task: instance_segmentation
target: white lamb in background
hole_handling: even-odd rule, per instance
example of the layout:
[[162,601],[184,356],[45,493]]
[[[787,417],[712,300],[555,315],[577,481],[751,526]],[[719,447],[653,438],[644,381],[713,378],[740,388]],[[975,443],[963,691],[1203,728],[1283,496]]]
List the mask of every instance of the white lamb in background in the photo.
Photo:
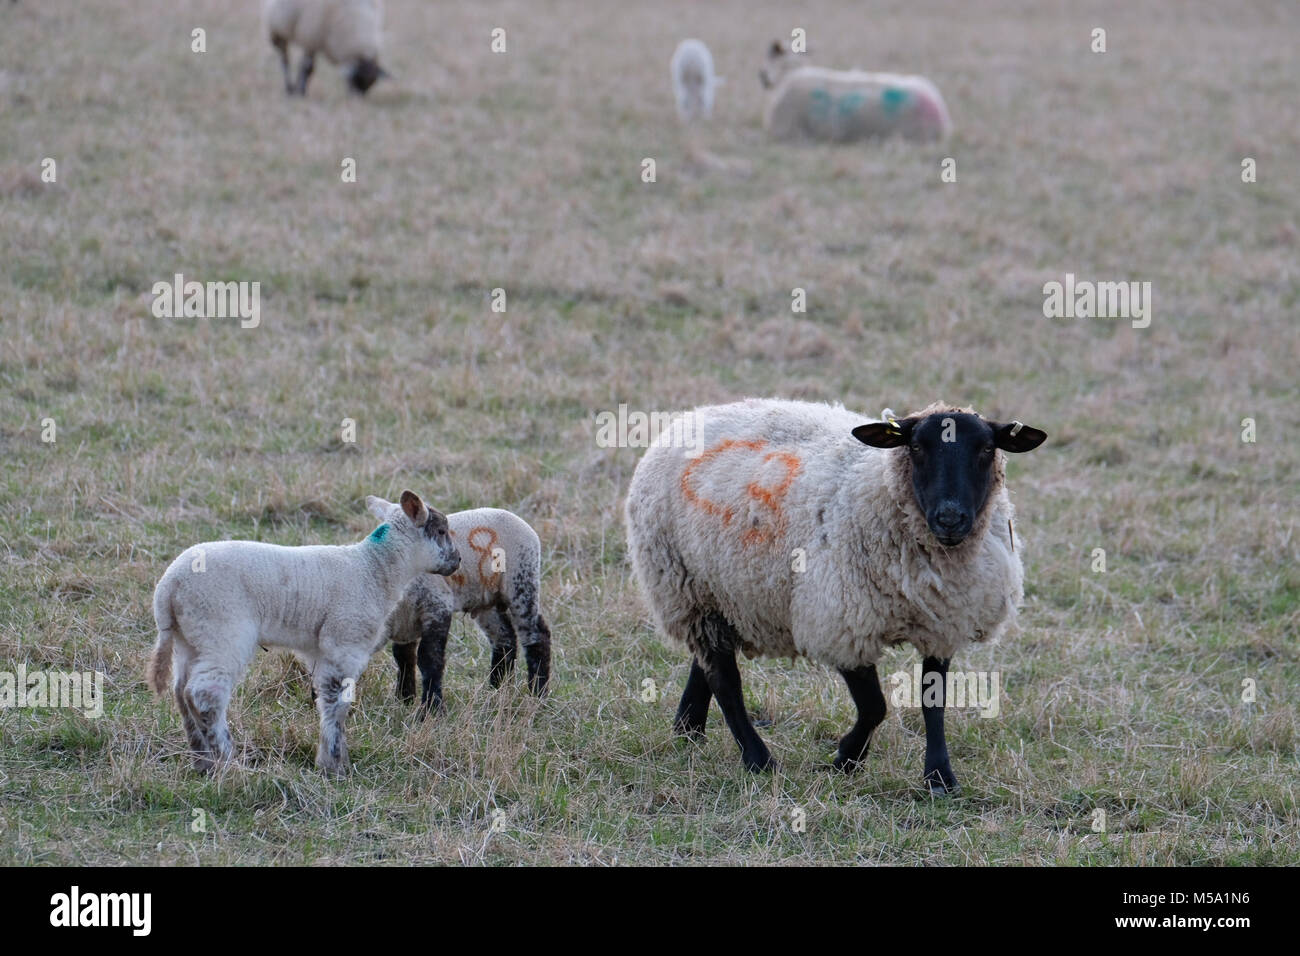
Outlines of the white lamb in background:
[[449,576],[419,574],[389,618],[385,630],[398,666],[397,697],[410,702],[415,694],[414,674],[417,658],[422,681],[420,716],[441,705],[446,642],[454,613],[469,613],[493,648],[489,676],[492,687],[498,687],[514,667],[518,641],[524,645],[530,691],[544,695],[550,676],[551,632],[540,611],[541,545],[536,532],[520,517],[502,509],[480,508],[447,515],[451,536],[464,559],[459,570]]
[[362,542],[346,546],[285,547],[250,541],[220,541],[191,546],[172,562],[155,587],[153,606],[158,636],[146,676],[153,691],[163,693],[170,670],[175,699],[185,724],[196,768],[205,771],[234,755],[226,717],[229,702],[259,644],[290,649],[311,672],[322,730],[316,761],[323,770],[340,770],[348,763],[344,724],[355,686],[372,654],[382,645],[386,618],[417,574],[454,572],[461,562],[444,514],[427,507],[417,494],[404,490],[398,506],[371,495],[366,503],[384,521]]
[[[280,54],[286,89],[289,94],[305,95],[308,81],[313,71],[315,55],[321,52],[331,63],[343,66],[349,87],[363,96],[378,79],[390,76],[378,63],[382,37],[382,8],[380,0],[265,0],[264,22],[272,44]],[[291,43],[303,48],[297,83],[291,80],[288,48]]]
[[[840,407],[769,399],[695,409],[689,442],[680,426],[665,430],[634,471],[625,506],[632,571],[662,632],[687,645],[695,656],[674,725],[684,735],[701,735],[714,696],[750,770],[764,770],[772,760],[745,709],[735,651],[751,656],[806,656],[839,669],[859,710],[857,723],[841,741],[834,766],[848,770],[862,761],[886,709],[875,666],[885,646],[908,641],[924,655],[924,672],[945,675],[950,657],[968,642],[992,639],[1013,619],[1022,594],[1022,568],[1011,528],[1013,510],[1004,482],[1003,452],[1027,452],[1047,438],[1044,432],[1018,423],[989,422],[967,409],[936,404],[899,421],[876,422]],[[943,732],[943,694],[936,704],[922,700],[927,737],[925,781],[934,793],[956,792]]]
[[787,52],[778,41],[769,50],[767,67],[759,73],[761,82],[770,91],[763,117],[763,126],[773,138],[783,140],[803,138],[822,141],[843,142],[897,135],[916,141],[943,139],[952,131],[947,107],[935,84],[923,76],[831,70],[803,64],[802,58]]
[[671,58],[670,73],[678,114],[684,124],[710,119],[717,87],[723,83],[723,78],[715,75],[713,59],[707,45],[697,39],[682,40]]

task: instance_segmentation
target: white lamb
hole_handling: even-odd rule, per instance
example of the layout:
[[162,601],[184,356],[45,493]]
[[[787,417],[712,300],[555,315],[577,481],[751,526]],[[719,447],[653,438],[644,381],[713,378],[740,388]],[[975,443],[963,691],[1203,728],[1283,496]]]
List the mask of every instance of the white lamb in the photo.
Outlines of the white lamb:
[[670,73],[679,118],[686,123],[710,119],[717,87],[723,83],[723,78],[715,75],[713,59],[707,45],[697,39],[685,39],[677,46],[670,63]]
[[340,770],[348,764],[344,724],[354,687],[373,652],[382,645],[384,622],[412,580],[419,574],[455,572],[460,559],[443,514],[426,506],[417,494],[403,490],[399,506],[372,496],[366,503],[384,521],[362,542],[347,546],[285,547],[250,541],[217,541],[189,547],[170,565],[156,586],[153,605],[158,636],[146,677],[154,691],[162,694],[170,670],[175,699],[184,721],[197,768],[205,771],[234,754],[226,716],[229,700],[259,644],[287,648],[305,663],[312,675],[322,731],[316,761],[323,770]]
[[[1011,533],[1012,507],[1004,485],[1003,452],[1029,452],[1046,438],[1043,432],[1018,423],[989,423],[970,410],[937,404],[900,421],[874,422],[838,406],[771,400],[752,400],[694,410],[689,441],[682,425],[665,431],[637,465],[627,496],[626,519],[633,572],[662,631],[689,646],[695,658],[674,724],[679,734],[702,734],[711,696],[716,698],[750,770],[765,769],[771,757],[746,714],[735,655],[806,656],[838,668],[860,712],[856,724],[840,743],[835,767],[852,770],[862,759],[886,708],[874,667],[886,645],[909,641],[925,656],[924,672],[945,674],[949,658],[967,642],[993,639],[1011,621],[1021,597],[1022,569]],[[927,734],[925,778],[933,793],[956,791],[943,734],[943,701],[923,708]]]
[[[287,93],[305,95],[308,81],[313,71],[315,55],[322,52],[332,64],[343,66],[350,89],[364,95],[378,79],[390,76],[378,64],[382,35],[382,8],[380,0],[265,0],[264,21],[272,44],[279,51]],[[288,48],[291,42],[303,48],[297,83],[291,80]]]
[[516,638],[524,645],[530,690],[539,696],[545,692],[549,680],[552,636],[540,610],[541,547],[537,534],[524,520],[507,510],[480,508],[447,515],[451,536],[465,559],[458,571],[446,577],[435,574],[419,574],[391,615],[385,630],[398,666],[397,697],[410,702],[415,696],[414,672],[417,656],[422,681],[421,716],[441,705],[446,644],[453,613],[468,612],[492,646],[490,681],[495,688],[512,672],[517,652]]
[[806,139],[840,142],[897,135],[914,140],[944,139],[952,129],[946,105],[936,86],[923,76],[831,70],[801,64],[777,42],[770,48],[767,69],[760,72],[760,80],[770,91],[762,120],[765,128],[774,139]]

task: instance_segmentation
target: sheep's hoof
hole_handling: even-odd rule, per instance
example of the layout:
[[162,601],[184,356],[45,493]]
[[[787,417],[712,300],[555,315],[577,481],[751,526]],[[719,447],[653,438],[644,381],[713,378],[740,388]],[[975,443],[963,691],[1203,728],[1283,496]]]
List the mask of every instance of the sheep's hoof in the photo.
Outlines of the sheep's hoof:
[[841,753],[837,753],[832,763],[833,768],[837,771],[847,774],[855,773],[862,765],[865,761],[865,757],[855,758],[850,758]]
[[676,736],[695,742],[702,741],[705,737],[705,724],[701,723],[696,724],[685,720],[678,720],[674,722],[673,731]]
[[961,795],[961,788],[951,770],[937,769],[928,774],[923,781],[931,797],[954,797]]
[[746,755],[742,756],[742,760],[746,769],[752,773],[759,773],[777,770],[776,762],[771,758],[770,753],[765,752],[756,756],[750,756]]

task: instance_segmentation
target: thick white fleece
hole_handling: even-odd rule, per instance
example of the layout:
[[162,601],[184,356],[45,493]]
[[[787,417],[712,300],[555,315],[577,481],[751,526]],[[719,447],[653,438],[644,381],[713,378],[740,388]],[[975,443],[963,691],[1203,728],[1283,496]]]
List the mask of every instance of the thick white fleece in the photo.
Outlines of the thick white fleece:
[[[1013,510],[1004,485],[1002,453],[998,452],[990,499],[968,538],[960,546],[945,549],[931,534],[913,496],[907,450],[866,447],[851,435],[852,429],[873,419],[838,406],[773,400],[750,400],[694,410],[695,434],[702,436],[703,453],[695,457],[672,445],[674,431],[666,430],[637,466],[627,495],[626,518],[632,568],[657,622],[669,636],[688,643],[705,633],[701,623],[709,612],[719,612],[737,631],[748,656],[805,656],[841,669],[875,664],[886,644],[909,642],[925,655],[949,659],[964,644],[996,637],[1013,618],[1022,596],[1022,565],[1009,540]],[[919,414],[959,409],[935,405]]]
[[943,139],[952,129],[946,105],[936,86],[930,80],[920,76],[833,70],[815,67],[801,67],[787,72],[769,93],[763,120],[764,128],[776,139],[808,139],[841,142],[898,134],[909,139],[920,140]]
[[379,59],[382,29],[382,8],[380,0],[267,0],[264,10],[266,27],[272,38],[281,38],[299,46],[308,54],[323,53],[330,62],[336,64]]

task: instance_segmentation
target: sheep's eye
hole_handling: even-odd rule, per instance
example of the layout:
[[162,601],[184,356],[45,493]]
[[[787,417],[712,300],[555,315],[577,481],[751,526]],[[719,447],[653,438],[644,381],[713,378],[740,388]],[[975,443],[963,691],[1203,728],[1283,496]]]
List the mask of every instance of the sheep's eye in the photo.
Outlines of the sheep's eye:
[[994,445],[988,444],[983,448],[982,453],[983,455],[988,456],[992,455],[994,449]]

